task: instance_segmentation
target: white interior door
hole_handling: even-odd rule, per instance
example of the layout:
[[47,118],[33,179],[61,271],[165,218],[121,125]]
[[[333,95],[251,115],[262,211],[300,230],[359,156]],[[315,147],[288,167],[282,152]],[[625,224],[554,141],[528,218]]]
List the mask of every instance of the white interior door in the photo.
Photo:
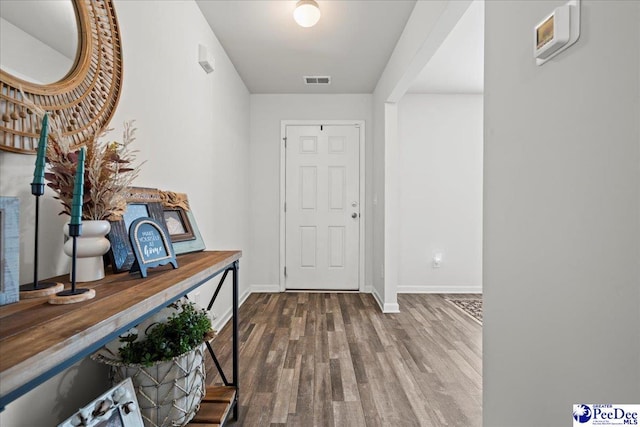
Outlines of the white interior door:
[[286,125],[285,229],[285,289],[331,290],[358,290],[359,284],[360,195],[359,176],[360,128],[355,125],[330,125],[320,126]]

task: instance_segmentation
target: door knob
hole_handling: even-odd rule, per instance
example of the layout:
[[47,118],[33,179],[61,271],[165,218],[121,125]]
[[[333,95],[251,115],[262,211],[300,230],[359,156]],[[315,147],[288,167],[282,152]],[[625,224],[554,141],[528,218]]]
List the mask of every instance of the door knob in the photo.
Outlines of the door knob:
[[351,217],[355,219],[356,218],[358,217],[358,214],[354,212],[355,213],[352,213]]

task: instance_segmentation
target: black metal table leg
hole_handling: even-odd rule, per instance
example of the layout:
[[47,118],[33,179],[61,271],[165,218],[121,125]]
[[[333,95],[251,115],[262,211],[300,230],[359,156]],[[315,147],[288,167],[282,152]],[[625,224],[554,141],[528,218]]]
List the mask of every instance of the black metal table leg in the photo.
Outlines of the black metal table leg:
[[238,324],[238,285],[239,262],[235,261],[233,264],[233,335],[233,383],[236,388],[235,403],[233,413],[234,420],[238,420],[239,390],[239,372],[238,368],[239,354],[238,347],[239,349]]
[[239,395],[239,328],[238,309],[239,299],[238,295],[239,291],[238,289],[239,283],[238,277],[239,271],[239,261],[234,261],[231,265],[226,268],[210,301],[207,310],[211,309],[222,287],[229,272],[232,272],[233,277],[232,284],[232,367],[233,371],[232,376],[232,381],[229,383],[217,358],[211,345],[207,341],[207,348],[223,381],[226,386],[233,386],[235,389],[235,397],[232,403],[233,407],[233,419],[238,421],[239,407],[238,409]]

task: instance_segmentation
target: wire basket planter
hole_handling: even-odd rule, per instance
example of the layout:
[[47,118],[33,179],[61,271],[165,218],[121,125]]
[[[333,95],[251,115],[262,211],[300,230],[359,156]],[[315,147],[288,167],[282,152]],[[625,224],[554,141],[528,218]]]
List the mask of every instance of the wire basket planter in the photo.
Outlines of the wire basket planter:
[[205,394],[206,369],[204,364],[205,342],[191,351],[167,361],[160,361],[148,366],[137,364],[125,364],[107,351],[99,351],[91,356],[94,360],[109,365],[113,383],[118,383],[129,377],[132,380],[145,427],[162,427],[185,426],[195,415]]

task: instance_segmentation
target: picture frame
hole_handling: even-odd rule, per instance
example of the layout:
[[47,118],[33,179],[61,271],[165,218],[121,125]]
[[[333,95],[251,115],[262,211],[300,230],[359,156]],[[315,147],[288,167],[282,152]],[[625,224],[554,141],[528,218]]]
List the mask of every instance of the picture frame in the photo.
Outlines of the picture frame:
[[137,219],[143,217],[149,217],[159,222],[166,227],[164,219],[164,208],[161,199],[159,190],[154,188],[136,187],[129,187],[128,191],[125,197],[127,204],[127,209],[120,219],[110,221],[111,229],[107,237],[111,243],[111,247],[108,253],[109,261],[112,267],[114,273],[129,271],[133,264],[135,259],[129,236],[129,226]]
[[168,232],[173,243],[195,239],[192,227],[187,215],[187,212],[181,207],[172,208],[164,207],[163,213]]
[[10,197],[0,196],[0,305],[4,305],[17,302],[19,298],[19,199],[16,197]]
[[131,378],[128,378],[123,381],[100,396],[78,411],[65,421],[58,425],[58,427],[73,427],[81,425],[87,427],[144,427],[140,410]]
[[202,251],[206,248],[203,239],[200,233],[193,213],[190,207],[187,194],[168,191],[160,191],[160,196],[162,201],[165,224],[169,232],[175,253],[177,255],[194,252]]
[[135,258],[131,271],[134,272],[140,271],[142,277],[147,277],[147,269],[164,265],[170,263],[174,269],[178,268],[174,250],[170,237],[165,227],[157,221],[150,218],[142,217],[135,220],[129,228],[129,235]]
[[181,254],[196,252],[202,251],[206,249],[204,241],[200,233],[194,216],[192,211],[187,211],[186,214],[189,221],[191,225],[194,235],[194,239],[176,242],[173,242],[174,249],[176,253],[176,255]]

